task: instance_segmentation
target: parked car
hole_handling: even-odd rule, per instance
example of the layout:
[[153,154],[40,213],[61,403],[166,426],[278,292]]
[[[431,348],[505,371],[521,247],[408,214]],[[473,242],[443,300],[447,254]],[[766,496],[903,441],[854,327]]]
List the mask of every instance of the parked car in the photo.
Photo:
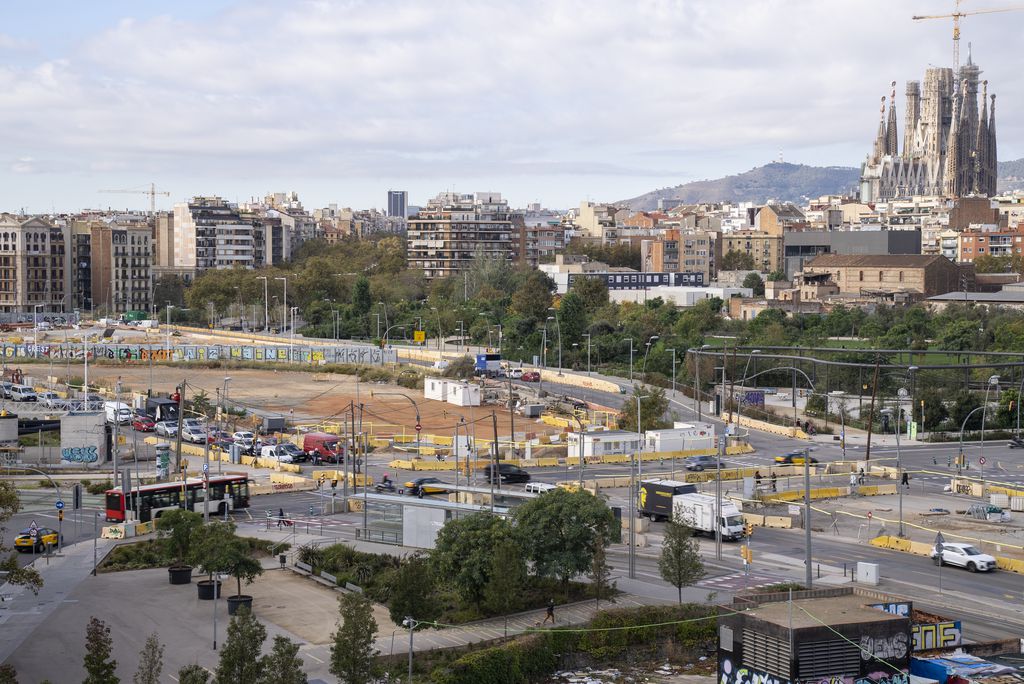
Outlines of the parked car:
[[541,494],[558,489],[558,486],[550,483],[538,482],[530,482],[525,485],[525,492]]
[[540,373],[536,371],[524,371],[521,376],[521,380],[525,382],[540,382]]
[[983,553],[975,547],[967,543],[944,543],[941,555],[933,551],[932,558],[936,565],[940,566],[946,564],[962,567],[971,572],[987,572],[996,570],[996,559],[990,555]]
[[508,370],[508,376],[514,379],[522,379],[524,372],[522,368],[512,368]]
[[184,418],[182,421],[182,427],[205,428],[205,421],[197,418]]
[[[716,457],[708,455],[690,456],[684,460],[683,464],[686,469],[692,471],[700,472],[706,469],[717,469],[717,461]],[[726,467],[723,461],[722,468]]]
[[446,489],[430,485],[443,484],[448,484],[435,477],[423,477],[404,483],[405,493],[411,496],[417,496],[421,498],[425,495],[443,493],[447,491]]
[[37,401],[46,408],[57,410],[66,410],[68,406],[67,400],[60,398],[55,392],[45,391],[37,394]]
[[[799,450],[790,452],[783,456],[776,456],[774,460],[776,463],[783,464],[804,465],[805,452]],[[817,464],[818,460],[811,456],[809,459],[810,464]]]
[[278,460],[281,463],[297,463],[307,460],[306,455],[295,444],[288,442],[279,444],[263,446],[260,452],[260,457]]
[[5,398],[11,398],[11,391],[13,387],[13,383],[8,381],[0,381],[0,393],[2,393]]
[[191,425],[183,425],[181,435],[183,440],[197,444],[202,444],[210,438],[208,433],[204,427],[198,427]]
[[48,545],[53,546],[57,546],[58,542],[58,532],[49,528],[38,528],[35,541],[33,541],[30,529],[23,529],[15,539],[14,544],[16,550],[20,552],[42,551]]
[[157,435],[168,437],[176,437],[178,429],[177,421],[160,421],[155,424],[155,431]]
[[11,389],[11,397],[14,401],[25,402],[37,402],[37,396],[35,392],[31,387],[24,385],[13,385]]
[[[529,482],[531,478],[528,472],[516,466],[506,463],[499,463],[497,466],[497,482],[504,483],[524,483]],[[492,474],[494,471],[494,464],[487,464],[482,471],[486,482],[492,482]]]
[[343,455],[344,450],[338,435],[320,432],[314,432],[303,435],[302,451],[308,456],[314,459],[318,458],[327,463],[344,463]]
[[232,434],[232,438],[236,441],[247,441],[251,444],[255,439],[254,433],[247,431],[237,431]]
[[152,418],[145,416],[135,415],[131,422],[131,427],[135,430],[141,432],[151,432],[155,430],[156,424]]

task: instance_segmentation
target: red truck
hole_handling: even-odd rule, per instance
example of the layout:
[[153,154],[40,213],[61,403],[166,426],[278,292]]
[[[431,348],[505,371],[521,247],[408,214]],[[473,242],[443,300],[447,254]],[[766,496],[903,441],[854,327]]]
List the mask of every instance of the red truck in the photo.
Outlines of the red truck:
[[344,448],[341,438],[337,435],[320,432],[307,433],[303,438],[302,449],[311,459],[317,459],[329,463],[344,463]]

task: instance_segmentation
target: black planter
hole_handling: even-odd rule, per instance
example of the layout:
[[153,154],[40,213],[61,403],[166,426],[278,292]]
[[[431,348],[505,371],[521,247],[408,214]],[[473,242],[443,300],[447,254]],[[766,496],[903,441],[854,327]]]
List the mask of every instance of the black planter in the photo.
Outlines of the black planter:
[[250,595],[237,595],[227,597],[228,609],[228,615],[235,615],[240,607],[244,606],[248,608],[251,613],[252,609],[253,597]]
[[192,566],[173,566],[168,568],[169,578],[169,583],[172,585],[182,585],[191,583],[192,571]]
[[213,600],[220,597],[221,582],[217,580],[201,580],[196,583],[199,600]]

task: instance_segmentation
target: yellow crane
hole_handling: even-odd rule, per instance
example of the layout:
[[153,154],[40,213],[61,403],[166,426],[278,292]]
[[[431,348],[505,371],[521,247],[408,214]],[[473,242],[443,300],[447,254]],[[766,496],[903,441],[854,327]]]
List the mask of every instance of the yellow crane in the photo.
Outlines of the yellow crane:
[[[954,79],[959,79],[959,69],[960,63],[959,56],[960,22],[961,18],[974,15],[1009,12],[1023,10],[1024,6],[1018,6],[1003,8],[988,9],[965,11],[960,11],[960,5],[962,0],[954,0],[954,11],[948,14],[934,15],[923,15],[913,16],[912,19],[918,21],[932,19],[947,19],[952,18],[953,22],[953,37]],[[957,83],[953,85],[958,88],[959,84]]]
[[166,191],[157,191],[155,187],[155,183],[151,183],[149,189],[127,189],[101,190],[97,192],[104,193],[129,194],[144,194],[150,196],[151,212],[155,216],[156,206],[156,197],[157,195],[170,197],[171,193]]

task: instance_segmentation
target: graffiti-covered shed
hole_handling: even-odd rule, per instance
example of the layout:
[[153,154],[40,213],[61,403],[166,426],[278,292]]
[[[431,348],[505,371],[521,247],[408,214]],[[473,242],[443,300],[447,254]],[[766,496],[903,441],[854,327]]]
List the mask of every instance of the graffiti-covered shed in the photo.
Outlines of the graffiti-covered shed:
[[739,612],[725,612],[719,617],[718,684],[908,684],[911,637],[911,623],[908,616],[887,613],[868,605],[868,599],[851,595],[761,603]]

